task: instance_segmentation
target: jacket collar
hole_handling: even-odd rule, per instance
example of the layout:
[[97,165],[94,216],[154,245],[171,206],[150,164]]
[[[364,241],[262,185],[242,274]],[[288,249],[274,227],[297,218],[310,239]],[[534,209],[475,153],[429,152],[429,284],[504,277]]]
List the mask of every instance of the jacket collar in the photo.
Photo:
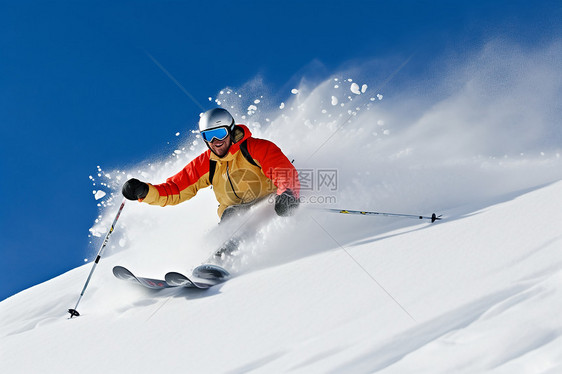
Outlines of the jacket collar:
[[244,141],[251,137],[252,135],[250,131],[247,126],[239,124],[240,125],[236,125],[233,131],[233,137],[232,135],[233,142],[230,147],[228,152],[225,156],[221,158],[219,157],[210,150],[210,159],[215,161],[222,162],[226,162],[234,160],[234,156],[240,149],[240,144]]

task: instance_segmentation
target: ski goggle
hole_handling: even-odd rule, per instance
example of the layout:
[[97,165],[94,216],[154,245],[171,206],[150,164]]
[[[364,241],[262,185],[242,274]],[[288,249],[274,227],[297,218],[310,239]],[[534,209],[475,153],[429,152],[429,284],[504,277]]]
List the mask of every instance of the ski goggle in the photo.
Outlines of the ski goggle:
[[210,143],[211,142],[215,139],[219,140],[220,141],[225,139],[229,134],[229,130],[225,127],[221,127],[209,130],[201,131],[201,135],[204,140]]

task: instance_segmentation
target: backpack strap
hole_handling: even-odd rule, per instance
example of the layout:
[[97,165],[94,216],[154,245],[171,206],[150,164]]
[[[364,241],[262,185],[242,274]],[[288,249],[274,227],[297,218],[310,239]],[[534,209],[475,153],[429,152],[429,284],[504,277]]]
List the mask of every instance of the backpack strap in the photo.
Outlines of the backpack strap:
[[210,184],[212,184],[212,182],[215,172],[217,162],[213,160],[210,159],[209,179]]
[[255,166],[260,167],[251,156],[249,153],[247,146],[247,139],[240,144],[240,149],[243,155],[248,162]]

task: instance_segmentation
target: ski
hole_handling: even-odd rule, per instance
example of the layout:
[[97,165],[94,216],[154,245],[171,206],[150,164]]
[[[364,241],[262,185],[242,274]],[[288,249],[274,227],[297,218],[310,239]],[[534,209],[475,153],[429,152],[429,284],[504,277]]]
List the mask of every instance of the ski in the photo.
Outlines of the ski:
[[195,278],[203,279],[216,284],[224,282],[231,277],[230,273],[222,267],[214,264],[202,264],[195,268],[192,273]]
[[225,269],[217,265],[211,264],[204,264],[195,268],[192,273],[192,277],[187,277],[186,275],[176,272],[170,272],[165,275],[165,279],[168,284],[173,286],[194,287],[201,289],[205,289],[224,282],[230,278],[230,273]]
[[220,266],[213,264],[204,264],[196,267],[193,271],[193,276],[197,278],[213,280],[219,283],[226,281],[230,277],[230,273],[224,268]]
[[164,280],[141,277],[136,277],[133,273],[124,267],[120,266],[115,266],[113,269],[113,273],[116,278],[138,284],[151,289],[158,290],[173,287]]
[[165,275],[165,280],[168,285],[175,287],[184,287],[191,288],[206,289],[216,284],[208,283],[203,283],[189,279],[188,277],[183,274],[176,272],[170,272]]
[[219,266],[211,264],[203,264],[194,269],[191,278],[185,275],[177,272],[170,272],[166,274],[164,280],[136,276],[129,270],[122,266],[114,266],[113,273],[115,277],[121,280],[132,282],[151,289],[156,290],[175,287],[181,287],[201,289],[206,289],[223,282],[230,278],[229,272],[225,269]]

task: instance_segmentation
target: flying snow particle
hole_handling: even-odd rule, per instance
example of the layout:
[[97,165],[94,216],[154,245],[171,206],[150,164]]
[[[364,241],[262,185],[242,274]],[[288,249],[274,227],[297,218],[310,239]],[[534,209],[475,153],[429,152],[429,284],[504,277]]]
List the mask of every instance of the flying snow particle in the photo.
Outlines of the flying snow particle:
[[247,110],[248,115],[251,115],[255,113],[256,110],[257,112],[257,107],[254,105],[250,105]]
[[174,135],[177,136],[181,135],[180,134],[180,132],[178,132]]
[[382,100],[383,99],[383,95],[381,94],[377,94],[377,98],[380,100]]
[[279,107],[280,109],[284,109],[285,108],[285,104],[286,103],[282,102]]
[[89,230],[92,236],[97,237],[101,237],[102,235],[102,233],[96,229],[94,228],[90,228]]
[[259,98],[258,100],[257,98],[255,101],[254,99],[254,104],[259,104],[260,102]]
[[355,94],[359,95],[361,94],[359,86],[357,83],[352,83],[350,88],[351,92],[353,92]]
[[99,190],[97,191],[93,191],[95,199],[96,200],[98,200],[102,198],[106,195],[106,192],[102,191],[103,190]]
[[291,91],[291,93],[296,95],[297,94],[299,93],[299,90],[295,88],[294,87]]
[[365,93],[368,87],[367,84],[363,84],[361,88],[361,93]]
[[176,150],[173,152],[177,155],[181,154],[183,152],[180,150]]
[[338,101],[337,97],[333,96],[331,98],[331,104],[334,106],[338,104]]

